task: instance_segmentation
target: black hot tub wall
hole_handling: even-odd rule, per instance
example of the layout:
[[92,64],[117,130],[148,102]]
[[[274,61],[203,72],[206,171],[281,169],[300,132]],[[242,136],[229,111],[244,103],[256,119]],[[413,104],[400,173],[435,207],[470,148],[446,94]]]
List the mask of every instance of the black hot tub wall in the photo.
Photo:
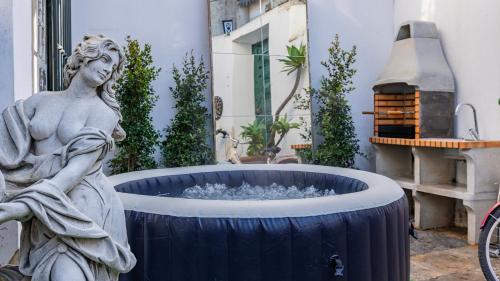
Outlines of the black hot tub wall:
[[[406,199],[403,195],[399,200],[389,202],[382,206],[359,210],[303,217],[261,218],[243,218],[181,217],[126,210],[127,229],[130,245],[138,260],[136,267],[128,274],[121,275],[120,281],[154,280],[163,281],[203,281],[207,280],[232,281],[307,281],[311,280],[326,281],[344,280],[359,281],[398,281],[409,280],[408,208]],[[334,187],[340,195],[364,190],[369,187],[363,182],[353,178],[330,174],[296,171],[283,171],[249,170],[245,171],[227,171],[174,175],[130,181],[116,186],[119,191],[153,196],[162,193],[178,194],[185,188],[196,184],[203,185],[207,182],[214,183],[225,183],[230,186],[239,186],[244,181],[253,184],[265,185],[273,182],[301,187],[313,185],[322,188]],[[338,269],[338,276],[331,259],[337,255],[343,267]]]
[[[126,211],[129,242],[138,260],[136,267],[128,274],[121,275],[120,281],[154,280],[163,281],[206,281],[210,280],[231,281],[332,281],[339,280],[362,281],[405,281],[409,279],[408,215],[406,198],[401,199],[385,206],[369,209],[311,217],[283,218],[211,218],[177,217],[131,211]],[[344,268],[338,271],[343,276],[336,276],[331,259],[334,255],[338,256]]]

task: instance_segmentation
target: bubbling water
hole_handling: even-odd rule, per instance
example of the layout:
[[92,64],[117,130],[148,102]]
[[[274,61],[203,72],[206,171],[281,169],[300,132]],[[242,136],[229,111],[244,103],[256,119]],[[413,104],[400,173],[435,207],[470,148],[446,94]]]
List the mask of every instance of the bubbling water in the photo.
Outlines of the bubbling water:
[[301,188],[294,186],[287,187],[274,183],[268,186],[254,186],[244,182],[238,187],[228,187],[224,184],[212,184],[208,183],[204,186],[197,185],[192,187],[186,188],[179,197],[181,198],[196,199],[219,200],[276,200],[309,198],[335,195],[335,191],[331,189],[320,190],[312,186]]

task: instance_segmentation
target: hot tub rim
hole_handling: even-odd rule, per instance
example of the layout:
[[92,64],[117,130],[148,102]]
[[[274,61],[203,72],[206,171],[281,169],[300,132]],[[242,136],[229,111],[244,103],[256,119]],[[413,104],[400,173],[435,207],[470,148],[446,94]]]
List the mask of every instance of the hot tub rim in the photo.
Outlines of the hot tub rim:
[[152,196],[117,192],[123,203],[125,210],[181,217],[265,218],[304,217],[354,211],[379,207],[388,205],[402,198],[404,193],[400,186],[393,180],[387,177],[369,172],[351,169],[313,165],[295,164],[278,165],[268,164],[247,164],[243,165],[217,165],[197,166],[148,170],[119,174],[108,178],[114,186],[128,182],[149,178],[196,173],[227,171],[277,170],[282,171],[299,171],[337,175],[353,178],[368,184],[368,189],[357,192],[333,196],[299,199],[273,200],[250,200],[240,201],[192,199]]

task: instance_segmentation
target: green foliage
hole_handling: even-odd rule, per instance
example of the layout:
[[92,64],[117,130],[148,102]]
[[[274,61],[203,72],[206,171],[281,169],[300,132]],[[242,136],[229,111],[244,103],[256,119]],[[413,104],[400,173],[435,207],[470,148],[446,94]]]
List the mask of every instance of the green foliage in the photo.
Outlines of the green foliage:
[[280,117],[275,121],[271,127],[272,133],[276,133],[281,136],[280,137],[278,141],[276,142],[275,146],[278,146],[287,133],[292,129],[296,129],[300,128],[300,123],[293,122],[289,122],[286,113],[284,117]]
[[271,130],[272,130],[281,135],[287,134],[291,129],[297,129],[301,126],[299,125],[301,124],[293,122],[289,122],[287,118],[287,117],[286,113],[285,116],[281,117],[275,122],[273,124],[271,128]]
[[[301,95],[295,96],[295,104],[294,108],[300,110],[306,111],[307,110],[311,110],[311,96],[310,89],[306,89],[306,95]],[[306,144],[312,144],[312,130],[311,125],[307,119],[309,119],[302,116],[299,117],[299,123],[304,133],[300,133],[301,138],[303,139]],[[310,164],[314,163],[313,152],[312,146],[308,148],[295,149],[297,156],[301,158],[301,163],[306,164]]]
[[209,135],[207,129],[207,120],[210,120],[207,109],[203,104],[205,101],[204,93],[207,88],[207,81],[209,74],[205,67],[203,57],[198,64],[192,53],[190,55],[186,54],[183,63],[182,69],[173,66],[172,75],[176,86],[169,88],[173,96],[176,101],[175,108],[177,112],[170,126],[165,129],[166,138],[162,143],[162,151],[163,161],[166,167],[177,167],[210,164],[214,163],[214,154],[212,148],[207,143],[207,138]]
[[[285,108],[295,94],[298,88],[301,77],[301,71],[306,62],[306,45],[302,44],[298,47],[291,45],[287,46],[288,57],[278,60],[284,64],[282,72],[287,72],[287,76],[296,71],[296,78],[292,89],[289,94],[278,107],[274,115],[274,123],[279,122],[280,118],[281,111]],[[275,142],[276,131],[272,130],[267,146],[267,147],[271,149],[276,148],[283,138],[285,134],[280,135],[278,142]],[[286,122],[286,116],[285,119]]]
[[151,112],[158,98],[155,94],[151,84],[157,77],[160,69],[152,66],[153,62],[151,51],[151,46],[146,43],[142,49],[137,40],[126,37],[127,46],[124,49],[127,62],[122,77],[117,81],[116,88],[116,94],[117,100],[121,107],[121,111],[123,118],[121,125],[127,134],[126,139],[117,143],[119,150],[116,156],[110,162],[110,166],[113,174],[146,169],[156,168],[156,163],[153,156],[155,148],[159,141],[159,132],[154,129],[152,122]]
[[328,60],[321,63],[326,69],[328,75],[321,78],[319,90],[311,89],[310,93],[318,103],[319,109],[314,118],[314,124],[318,126],[319,130],[318,134],[323,138],[323,142],[315,149],[313,156],[313,160],[315,164],[343,167],[354,167],[355,161],[355,156],[360,153],[359,141],[356,136],[355,129],[351,114],[351,108],[346,97],[349,94],[355,89],[353,85],[352,79],[356,72],[352,65],[355,63],[356,50],[355,46],[349,51],[341,49],[338,34],[328,50],[329,56]]
[[252,156],[263,155],[264,145],[265,124],[264,124],[263,120],[254,120],[254,123],[249,123],[246,127],[245,125],[241,126],[243,130],[240,135],[244,140],[249,142],[249,145],[247,149],[247,155]]
[[286,74],[288,75],[292,73],[303,66],[305,64],[306,58],[306,47],[302,42],[301,45],[298,47],[291,45],[287,46],[287,51],[288,55],[285,59],[280,59],[278,60],[284,64],[283,71],[288,73]]
[[312,148],[301,148],[303,149],[298,149],[296,150],[296,154],[299,158],[300,157],[302,165],[303,164],[309,164],[314,163],[313,150]]
[[[311,98],[310,89],[305,89],[306,93],[306,95],[296,95],[295,97],[294,104],[294,108],[298,110],[311,112]],[[306,142],[304,143],[312,143],[312,134],[311,125],[308,119],[310,119],[303,116],[299,116],[299,123],[304,133],[300,133],[301,138]]]

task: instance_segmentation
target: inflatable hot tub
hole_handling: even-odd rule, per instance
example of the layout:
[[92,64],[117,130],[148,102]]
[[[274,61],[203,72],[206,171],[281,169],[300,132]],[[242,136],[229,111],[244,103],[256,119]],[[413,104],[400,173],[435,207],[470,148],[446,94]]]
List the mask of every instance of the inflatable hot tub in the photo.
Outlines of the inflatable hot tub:
[[[153,170],[127,173],[110,177],[125,206],[129,243],[138,260],[136,267],[130,273],[120,276],[122,281],[150,280],[155,281],[323,281],[331,280],[384,281],[409,281],[408,208],[406,198],[397,183],[387,177],[358,170],[306,165],[264,165],[220,165]],[[299,199],[261,200],[214,200],[178,198],[186,188],[211,184],[224,184],[230,187],[237,187],[245,183],[257,186],[276,184],[303,189],[311,185],[320,190],[334,190],[336,195]]]

